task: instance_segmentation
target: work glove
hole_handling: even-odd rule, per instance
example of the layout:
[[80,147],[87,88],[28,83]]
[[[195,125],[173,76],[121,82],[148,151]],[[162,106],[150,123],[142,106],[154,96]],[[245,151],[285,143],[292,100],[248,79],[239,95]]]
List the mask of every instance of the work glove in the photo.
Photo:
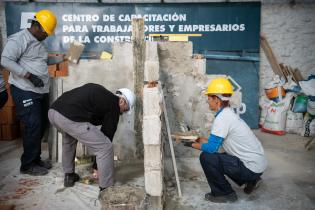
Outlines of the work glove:
[[42,80],[37,76],[31,73],[30,73],[29,77],[26,79],[30,80],[31,83],[36,87],[44,87],[44,84]]
[[182,141],[183,145],[187,147],[192,147],[192,144],[196,142],[190,141]]

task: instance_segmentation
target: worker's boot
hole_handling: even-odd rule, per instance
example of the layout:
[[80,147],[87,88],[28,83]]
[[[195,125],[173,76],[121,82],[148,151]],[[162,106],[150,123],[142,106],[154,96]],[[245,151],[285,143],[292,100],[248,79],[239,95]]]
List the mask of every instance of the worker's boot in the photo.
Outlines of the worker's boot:
[[50,160],[38,160],[40,161],[36,162],[37,165],[44,168],[49,169],[53,168],[52,167],[52,164]]
[[70,187],[74,186],[75,182],[79,181],[80,180],[80,176],[78,174],[74,173],[66,173],[64,179],[64,187]]
[[260,177],[256,179],[256,180],[248,182],[245,184],[244,191],[246,194],[250,194],[251,193],[256,189],[258,188],[261,182],[262,181]]
[[46,168],[33,164],[35,165],[30,166],[28,169],[24,170],[20,169],[20,173],[23,174],[28,174],[34,176],[42,176],[48,174],[48,170]]
[[235,192],[232,192],[231,194],[219,196],[214,196],[210,193],[205,194],[205,199],[212,202],[217,203],[231,203],[237,201],[237,196]]

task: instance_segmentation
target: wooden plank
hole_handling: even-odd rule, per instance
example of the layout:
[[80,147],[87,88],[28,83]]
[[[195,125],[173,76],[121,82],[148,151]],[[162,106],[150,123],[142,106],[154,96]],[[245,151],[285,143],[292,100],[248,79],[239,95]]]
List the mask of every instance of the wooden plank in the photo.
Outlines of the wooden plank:
[[279,64],[279,65],[282,72],[284,76],[286,81],[288,81],[288,78],[287,78],[289,74],[286,70],[286,66],[282,63]]
[[274,73],[280,76],[284,76],[283,72],[282,72],[278,62],[267,40],[265,36],[261,35],[261,39],[260,37],[261,42],[260,43],[263,50],[269,62]]
[[291,76],[292,74],[292,78],[294,82],[298,83],[298,81],[296,77],[294,75],[293,69],[289,66],[288,65],[288,70],[290,73]]
[[166,106],[165,100],[162,87],[159,84],[159,88],[162,95],[163,111],[166,125],[168,137],[172,159],[173,166],[175,174],[176,183],[177,183],[178,196],[181,197],[182,197],[182,195],[179,178],[178,175],[177,167],[176,163],[174,150],[172,141],[170,128],[168,118]]
[[135,106],[135,121],[134,125],[136,144],[138,150],[136,151],[137,155],[142,156],[143,150],[142,130],[143,120],[143,94],[144,74],[145,52],[144,28],[144,20],[141,18],[133,18],[132,21],[132,33],[133,55],[133,62],[135,75],[134,82],[134,89],[136,97]]
[[304,79],[299,69],[297,68],[295,68],[294,71],[293,76],[294,74],[294,76],[297,80],[298,81],[304,80]]

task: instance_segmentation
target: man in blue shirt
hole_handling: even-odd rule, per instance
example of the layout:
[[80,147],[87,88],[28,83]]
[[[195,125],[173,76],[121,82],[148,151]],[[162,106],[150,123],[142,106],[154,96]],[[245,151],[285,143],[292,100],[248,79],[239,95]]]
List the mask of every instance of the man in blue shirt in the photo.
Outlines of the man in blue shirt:
[[[257,187],[263,173],[267,166],[267,162],[262,145],[245,122],[229,107],[229,100],[233,93],[233,87],[227,79],[223,78],[218,78],[209,83],[206,94],[208,98],[209,108],[216,113],[209,138],[199,138],[194,142],[184,142],[184,145],[190,147],[203,151],[200,156],[200,162],[212,192],[205,194],[205,199],[214,202],[220,203],[229,202],[233,202],[237,200],[237,195],[225,177],[225,175],[232,179],[235,183],[241,186],[245,184],[244,193],[249,194]],[[224,154],[218,152],[221,147],[225,150]]]

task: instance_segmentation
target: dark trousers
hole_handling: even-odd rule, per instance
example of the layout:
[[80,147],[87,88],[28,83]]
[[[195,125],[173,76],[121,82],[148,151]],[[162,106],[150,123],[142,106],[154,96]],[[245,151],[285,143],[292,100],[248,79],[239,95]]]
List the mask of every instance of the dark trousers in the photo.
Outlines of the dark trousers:
[[10,86],[13,99],[16,106],[16,112],[17,116],[24,125],[25,126],[23,134],[23,145],[24,151],[21,157],[21,170],[26,170],[41,159],[40,157],[41,153],[41,140],[44,134],[48,121],[48,114],[49,98],[48,94],[40,94],[29,91],[24,91],[12,85]]
[[7,91],[5,90],[1,92],[0,93],[0,109],[4,106],[7,101],[8,97]]
[[255,173],[245,167],[241,160],[238,157],[226,154],[227,153],[210,153],[202,152],[200,156],[200,162],[207,179],[209,185],[211,189],[211,194],[214,196],[219,196],[226,195],[230,194],[234,192],[230,184],[225,177],[225,175],[227,176],[240,186],[250,181],[255,180],[261,176],[261,173]]

